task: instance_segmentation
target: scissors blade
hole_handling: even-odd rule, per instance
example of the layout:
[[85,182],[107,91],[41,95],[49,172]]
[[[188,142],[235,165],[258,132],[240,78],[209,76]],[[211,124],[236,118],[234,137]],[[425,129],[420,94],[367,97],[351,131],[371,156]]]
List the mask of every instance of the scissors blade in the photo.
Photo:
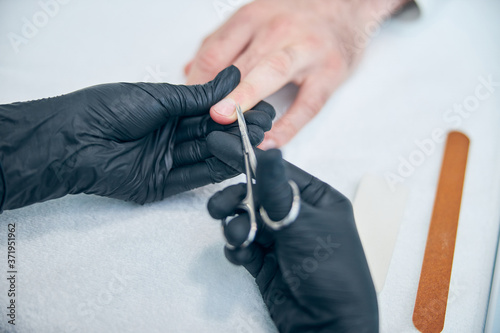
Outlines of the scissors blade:
[[254,176],[256,175],[257,160],[252,146],[250,141],[247,127],[246,122],[241,109],[240,105],[236,105],[236,110],[238,121],[244,152],[248,157],[251,170]]

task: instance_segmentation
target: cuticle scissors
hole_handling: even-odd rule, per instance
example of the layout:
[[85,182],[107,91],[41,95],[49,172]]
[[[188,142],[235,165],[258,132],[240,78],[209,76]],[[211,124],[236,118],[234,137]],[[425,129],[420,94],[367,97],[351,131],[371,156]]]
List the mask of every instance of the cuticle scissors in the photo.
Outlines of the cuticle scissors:
[[[256,209],[253,194],[253,179],[256,175],[257,161],[256,156],[249,138],[248,129],[240,105],[236,105],[236,110],[239,128],[241,135],[241,139],[243,147],[243,151],[245,168],[245,172],[247,183],[246,185],[247,191],[246,195],[236,208],[237,210],[241,210],[249,214],[250,227],[248,235],[245,241],[237,247],[243,248],[248,246],[254,241],[257,231]],[[230,249],[236,248],[235,246],[226,241],[226,246]],[[223,221],[223,227],[232,221],[225,218]]]
[[[248,213],[250,224],[250,228],[246,239],[241,245],[237,246],[232,245],[226,240],[226,247],[231,250],[237,247],[244,248],[250,245],[255,239],[258,227],[257,222],[257,216],[253,193],[253,178],[256,178],[257,160],[253,147],[250,141],[248,130],[240,105],[236,105],[236,110],[239,128],[242,140],[245,169],[245,173],[247,181],[246,185],[247,191],[246,195],[242,201],[236,206],[236,216],[244,212]],[[259,213],[264,223],[270,228],[274,230],[279,230],[296,221],[300,211],[300,192],[297,185],[293,180],[288,181],[292,190],[293,196],[292,206],[288,214],[282,219],[278,221],[271,220],[263,206],[259,206]],[[224,236],[224,227],[228,225],[233,219],[224,218],[222,221],[223,234]]]

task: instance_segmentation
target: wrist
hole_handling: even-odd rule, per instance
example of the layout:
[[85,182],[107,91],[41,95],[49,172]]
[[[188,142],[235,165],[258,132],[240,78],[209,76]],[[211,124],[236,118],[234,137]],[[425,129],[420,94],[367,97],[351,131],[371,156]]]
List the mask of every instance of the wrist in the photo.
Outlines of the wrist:
[[61,120],[56,116],[57,112],[52,99],[16,103],[7,105],[0,105],[0,148],[0,162],[4,189],[1,209],[9,210],[23,207],[67,194],[63,181],[56,175],[54,167],[60,164],[59,147],[65,143],[60,140],[53,140],[52,137],[58,133]]

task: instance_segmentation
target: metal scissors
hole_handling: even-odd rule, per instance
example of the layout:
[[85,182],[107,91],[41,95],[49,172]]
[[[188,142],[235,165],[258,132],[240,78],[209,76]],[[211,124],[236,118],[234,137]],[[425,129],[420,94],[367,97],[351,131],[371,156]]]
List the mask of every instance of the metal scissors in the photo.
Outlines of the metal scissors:
[[[257,161],[256,156],[249,138],[248,130],[246,124],[240,105],[236,105],[236,110],[239,128],[241,135],[241,139],[243,147],[245,169],[245,173],[247,182],[246,186],[247,190],[246,196],[238,205],[235,209],[248,213],[250,224],[250,229],[246,240],[241,245],[237,246],[243,248],[251,244],[255,238],[257,230],[256,209],[253,194],[253,183],[252,176],[255,177],[256,175]],[[236,247],[226,241],[226,248],[233,249]],[[228,224],[231,220],[225,219],[223,221],[223,226]]]
[[[253,194],[253,183],[252,176],[256,178],[257,160],[253,147],[250,141],[247,126],[240,106],[236,105],[236,111],[243,149],[245,168],[245,173],[247,181],[247,192],[245,198],[236,206],[236,214],[238,215],[244,212],[248,213],[250,224],[250,228],[246,240],[237,247],[244,248],[251,244],[255,239],[258,228],[256,210]],[[288,214],[282,220],[276,221],[270,219],[264,207],[260,206],[259,211],[261,217],[264,223],[270,228],[274,230],[278,230],[294,222],[297,218],[300,211],[300,191],[295,181],[289,180],[293,195],[293,199],[292,206]],[[224,234],[224,226],[227,226],[233,219],[223,218],[223,236]],[[226,238],[226,247],[229,249],[235,249],[236,247],[228,242]]]

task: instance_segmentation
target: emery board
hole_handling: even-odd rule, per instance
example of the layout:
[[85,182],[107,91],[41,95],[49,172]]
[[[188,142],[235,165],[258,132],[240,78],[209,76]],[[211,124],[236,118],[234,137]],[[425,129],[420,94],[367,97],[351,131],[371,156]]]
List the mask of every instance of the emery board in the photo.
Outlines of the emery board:
[[367,174],[362,178],[355,197],[353,205],[356,224],[377,293],[383,289],[393,253],[409,192],[408,188],[402,184],[397,184],[390,186],[384,178],[376,175]]
[[469,147],[469,139],[461,132],[450,132],[447,139],[432,215],[429,228],[416,299],[413,315],[413,323],[420,332],[427,333],[434,333],[441,332],[444,327],[455,245],[461,202],[464,181]]

